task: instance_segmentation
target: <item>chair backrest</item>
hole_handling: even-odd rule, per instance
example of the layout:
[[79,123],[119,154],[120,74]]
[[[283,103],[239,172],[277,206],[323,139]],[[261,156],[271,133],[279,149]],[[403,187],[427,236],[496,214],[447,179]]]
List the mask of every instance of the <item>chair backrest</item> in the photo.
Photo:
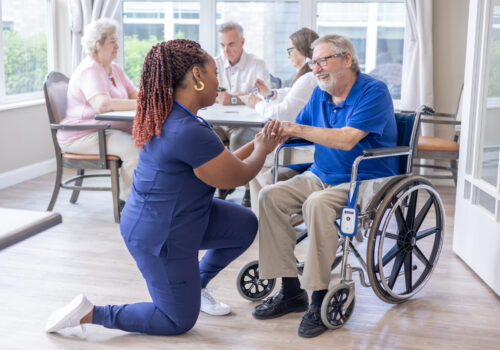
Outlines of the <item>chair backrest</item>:
[[395,115],[398,133],[397,146],[409,146],[411,150],[411,156],[407,156],[407,155],[399,157],[399,165],[398,169],[400,174],[404,174],[411,173],[412,169],[413,161],[413,157],[415,150],[418,130],[420,122],[420,113],[399,113],[398,111]]
[[53,71],[48,74],[43,86],[48,114],[50,123],[55,124],[59,124],[64,118],[66,113],[67,99],[67,94],[69,79],[63,73]]
[[270,74],[270,78],[271,86],[272,89],[277,89],[281,88],[282,84],[281,79]]
[[[68,77],[61,73],[53,71],[48,74],[43,86],[47,111],[50,124],[59,124],[64,118],[66,113],[67,99],[67,94],[69,79]],[[57,138],[57,129],[51,128],[52,139],[58,164],[61,162],[61,150]]]

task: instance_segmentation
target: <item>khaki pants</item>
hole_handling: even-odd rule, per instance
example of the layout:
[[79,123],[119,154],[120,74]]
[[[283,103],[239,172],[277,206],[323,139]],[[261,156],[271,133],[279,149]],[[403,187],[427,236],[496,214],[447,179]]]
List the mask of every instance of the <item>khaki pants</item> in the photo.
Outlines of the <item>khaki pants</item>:
[[[258,199],[261,189],[265,186],[273,183],[273,175],[274,153],[270,153],[267,157],[263,167],[256,177],[249,182],[251,198],[251,208],[258,217],[259,215],[259,204]],[[280,153],[280,164],[312,163],[314,160],[314,150],[313,146],[304,146],[292,148],[282,149]],[[289,168],[283,167],[278,167],[278,181],[284,181],[298,174],[297,172]]]
[[[349,189],[349,182],[335,186],[328,185],[311,172],[307,171],[288,180],[264,187],[261,191],[259,198],[259,264],[260,276],[266,279],[284,277],[298,277],[294,252],[296,241],[296,232],[290,221],[291,215],[301,212],[308,231],[309,240],[304,265],[304,269],[301,284],[304,289],[311,290],[317,290],[328,289],[331,273],[330,269],[337,251],[338,241],[338,233],[334,222],[340,215],[341,208],[347,206],[347,197]],[[383,183],[379,179],[360,182],[358,201],[363,207],[362,198],[371,199],[372,195]]]
[[[138,162],[139,152],[135,146],[130,134],[123,131],[113,130],[105,130],[106,138],[106,148],[107,154],[119,156],[122,160],[122,164],[120,170],[120,199],[126,200],[131,190],[133,174]],[[63,152],[67,152],[81,154],[99,154],[98,133],[96,132],[84,136],[68,144],[61,144],[60,147]]]

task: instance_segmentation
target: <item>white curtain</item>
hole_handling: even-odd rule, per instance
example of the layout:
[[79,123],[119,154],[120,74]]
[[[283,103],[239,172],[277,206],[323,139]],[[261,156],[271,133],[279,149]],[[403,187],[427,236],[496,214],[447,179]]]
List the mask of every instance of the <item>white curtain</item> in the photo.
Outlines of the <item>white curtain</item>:
[[[406,0],[407,17],[405,35],[405,43],[403,57],[401,101],[401,109],[406,110],[415,110],[421,105],[434,106],[433,75],[433,51],[432,28],[432,0]],[[421,123],[420,128],[420,134],[426,136],[434,136],[434,125],[429,123]],[[431,169],[425,168],[420,168],[420,173],[424,175],[432,173]],[[432,165],[434,161],[423,159],[419,161],[423,164]]]
[[85,26],[86,25],[94,20],[102,18],[113,18],[118,20],[120,0],[68,0],[69,2],[70,17],[72,34],[72,70],[74,71],[85,55],[85,53],[82,49],[81,40]]
[[401,103],[401,109],[408,110],[414,110],[419,106],[423,104],[433,107],[434,103],[433,80],[433,51],[432,28],[432,0],[406,0],[407,18],[407,22],[405,34],[405,43],[403,57],[402,82]]

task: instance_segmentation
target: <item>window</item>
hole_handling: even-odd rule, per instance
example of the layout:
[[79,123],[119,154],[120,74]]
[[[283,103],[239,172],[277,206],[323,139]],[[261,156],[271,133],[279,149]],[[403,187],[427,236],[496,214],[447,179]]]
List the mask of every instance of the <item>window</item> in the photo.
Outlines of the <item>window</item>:
[[144,59],[151,47],[162,41],[181,38],[193,40],[199,42],[200,22],[200,5],[199,1],[153,1],[123,0],[123,37],[124,59],[125,72],[138,88]]
[[[218,0],[216,8],[216,20],[217,28],[223,23],[227,21],[235,21],[241,25],[244,29],[245,44],[244,48],[246,52],[251,53],[263,59],[266,63],[270,73],[280,78],[284,84],[291,81],[296,73],[296,71],[289,61],[286,50],[289,36],[300,28],[298,23],[299,15],[299,6],[298,1],[244,1],[228,1]],[[220,47],[218,39],[218,32],[216,32],[216,55],[220,55]]]
[[388,1],[358,2],[336,1],[332,2],[318,1],[316,10],[317,16],[317,31],[320,36],[328,34],[339,34],[350,38],[354,45],[360,62],[361,70],[385,82],[388,86],[393,99],[400,99],[401,93],[401,82],[405,21],[406,15],[404,0],[399,1]]
[[15,102],[36,98],[40,98],[44,80],[48,72],[47,42],[48,38],[48,7],[49,1],[33,0],[0,0],[1,25],[0,46],[0,104]]

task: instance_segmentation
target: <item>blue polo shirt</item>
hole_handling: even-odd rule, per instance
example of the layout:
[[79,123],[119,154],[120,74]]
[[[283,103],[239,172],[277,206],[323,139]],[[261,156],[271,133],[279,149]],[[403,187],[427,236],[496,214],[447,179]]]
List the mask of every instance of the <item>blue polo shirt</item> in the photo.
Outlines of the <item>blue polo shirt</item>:
[[[346,99],[337,105],[332,102],[332,98],[330,94],[316,86],[310,99],[296,118],[296,123],[310,126],[326,128],[341,128],[346,126],[365,131],[369,134],[349,151],[330,148],[319,144],[315,144],[314,162],[309,169],[324,182],[331,185],[336,185],[350,181],[352,165],[356,157],[362,154],[365,149],[397,146],[397,129],[391,97],[386,84],[360,72]],[[358,180],[364,180],[395,175],[398,173],[398,157],[389,157],[362,161],[358,168]]]

